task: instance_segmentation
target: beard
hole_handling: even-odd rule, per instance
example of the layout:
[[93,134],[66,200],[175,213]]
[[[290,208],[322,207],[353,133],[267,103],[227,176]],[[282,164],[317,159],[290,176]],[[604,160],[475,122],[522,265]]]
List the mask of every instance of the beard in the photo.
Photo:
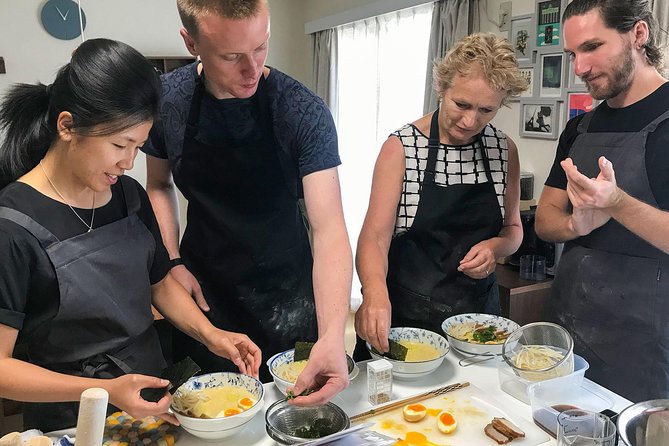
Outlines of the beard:
[[609,74],[603,74],[603,76],[609,79],[609,82],[600,87],[595,87],[585,80],[588,91],[593,98],[599,100],[606,100],[617,96],[629,88],[632,80],[635,69],[635,61],[633,57],[632,48],[631,44],[623,49],[620,55],[616,59],[615,63]]

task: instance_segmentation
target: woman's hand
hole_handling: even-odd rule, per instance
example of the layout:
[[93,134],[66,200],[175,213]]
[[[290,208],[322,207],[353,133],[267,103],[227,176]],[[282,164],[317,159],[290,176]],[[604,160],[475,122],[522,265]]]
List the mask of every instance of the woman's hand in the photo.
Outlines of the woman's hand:
[[212,326],[212,330],[205,336],[205,344],[211,352],[231,360],[239,369],[241,373],[250,375],[258,379],[262,356],[261,351],[257,345],[251,341],[249,337],[243,334],[234,332],[221,330]]
[[383,353],[389,351],[389,347],[388,338],[391,320],[391,305],[386,287],[376,293],[369,293],[363,292],[363,301],[355,315],[355,330],[359,337],[368,342],[377,350]]
[[[109,402],[120,409],[126,412],[134,418],[139,419],[149,416],[157,416],[175,425],[179,425],[178,420],[172,415],[167,412],[172,400],[171,394],[167,392],[167,388],[169,381],[155,377],[136,374],[128,374],[120,377],[108,380],[101,380],[101,387],[105,388],[109,394]],[[165,396],[157,402],[152,402],[144,400],[140,395],[141,390],[145,388],[165,388],[166,392]]]
[[291,390],[296,396],[307,390],[317,390],[304,396],[298,396],[288,401],[292,404],[303,406],[311,406],[324,404],[349,385],[346,352],[344,346],[343,339],[331,339],[327,337],[323,337],[316,342],[311,351],[307,365],[299,376],[294,386]]
[[496,264],[496,259],[494,250],[492,248],[492,242],[489,240],[483,240],[472,247],[461,261],[457,270],[474,279],[482,279],[487,277],[495,270]]

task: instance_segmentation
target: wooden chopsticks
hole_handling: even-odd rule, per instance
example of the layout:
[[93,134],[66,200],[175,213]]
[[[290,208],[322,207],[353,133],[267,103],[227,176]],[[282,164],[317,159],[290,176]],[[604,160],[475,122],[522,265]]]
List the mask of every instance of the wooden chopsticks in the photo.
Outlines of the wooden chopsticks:
[[469,382],[465,382],[461,383],[458,383],[446,386],[414,396],[399,400],[359,414],[349,418],[351,422],[356,422],[366,418],[390,411],[408,404],[412,404],[422,400],[437,396],[469,386]]

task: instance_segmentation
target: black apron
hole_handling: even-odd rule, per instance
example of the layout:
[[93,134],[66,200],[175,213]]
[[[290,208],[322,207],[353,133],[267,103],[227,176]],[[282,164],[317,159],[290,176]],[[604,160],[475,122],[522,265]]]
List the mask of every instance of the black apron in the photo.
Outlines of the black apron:
[[[475,244],[498,235],[503,225],[503,220],[489,165],[489,161],[482,138],[478,142],[488,182],[478,184],[460,184],[443,187],[434,183],[439,143],[438,108],[432,116],[427,163],[421,188],[419,205],[412,225],[409,230],[395,237],[391,242],[388,257],[387,287],[392,308],[392,327],[413,327],[422,328],[442,334],[441,323],[452,315],[474,312],[491,312],[499,314],[499,293],[494,273],[483,279],[474,279],[457,270],[460,261]],[[365,344],[358,338],[355,357],[362,358],[366,356]]]
[[[29,231],[40,243],[54,266],[59,286],[60,302],[57,315],[38,331],[44,334],[29,340],[28,351],[29,361],[50,370],[70,375],[104,379],[113,378],[129,373],[139,373],[157,376],[165,364],[157,335],[152,325],[150,270],[155,250],[155,239],[136,214],[140,204],[136,189],[131,185],[125,186],[125,177],[120,177],[126,201],[128,216],[89,232],[61,241],[42,226],[26,215],[11,208],[0,208],[0,217],[13,221]],[[45,432],[75,426],[78,413],[78,402],[61,403],[24,403],[24,429],[36,428]]]
[[[247,334],[261,349],[265,358],[293,347],[296,340],[315,341],[317,337],[317,324],[312,285],[312,257],[309,239],[297,198],[290,193],[277,153],[280,149],[274,137],[265,77],[261,76],[257,93],[252,97],[258,114],[257,126],[243,139],[205,142],[199,137],[200,109],[205,91],[203,77],[197,79],[186,128],[182,155],[175,165],[173,171],[175,182],[188,201],[187,225],[180,247],[180,252],[185,264],[199,281],[210,309],[206,316],[219,328]],[[202,345],[175,331],[174,336],[174,359],[189,355],[207,372],[237,369],[232,363],[211,353]],[[265,365],[261,366],[261,380],[268,382],[272,379]]]
[[[566,243],[554,282],[549,316],[569,331],[574,339],[576,353],[584,357],[591,365],[587,376],[596,382],[633,401],[639,401],[669,397],[669,269],[669,257],[625,228],[612,218],[606,224],[587,235]],[[587,133],[594,112],[585,115],[578,127],[578,135],[569,153],[579,171],[591,179],[599,174],[598,157],[604,156],[613,163],[618,186],[633,197],[654,206],[658,206],[649,184],[645,162],[645,148],[647,137],[662,122],[669,119],[668,111],[639,132],[621,133]]]

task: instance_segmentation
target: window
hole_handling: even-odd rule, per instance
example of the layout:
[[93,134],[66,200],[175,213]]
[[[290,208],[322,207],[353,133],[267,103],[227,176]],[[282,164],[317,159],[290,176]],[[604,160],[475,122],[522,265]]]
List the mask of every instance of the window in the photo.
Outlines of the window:
[[[339,170],[344,210],[350,239],[354,252],[367,208],[375,160],[383,143],[390,133],[407,123],[415,120],[422,116],[433,3],[411,8],[337,27],[338,47],[337,87],[338,95],[338,110],[335,119],[337,123],[340,153],[343,163]],[[361,301],[359,280],[354,276],[352,303],[355,309]]]

